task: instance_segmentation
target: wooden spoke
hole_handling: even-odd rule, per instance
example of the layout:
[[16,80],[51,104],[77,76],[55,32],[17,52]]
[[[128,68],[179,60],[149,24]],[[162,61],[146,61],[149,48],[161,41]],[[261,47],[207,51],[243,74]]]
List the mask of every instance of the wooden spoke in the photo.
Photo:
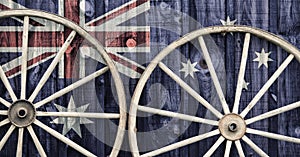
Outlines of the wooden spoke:
[[91,118],[95,118],[112,119],[116,119],[120,118],[120,114],[112,113],[94,113],[78,112],[45,112],[37,111],[36,114],[36,116],[48,116],[65,117],[76,117],[80,118],[78,117]]
[[17,150],[16,155],[17,157],[21,157],[22,155],[23,140],[24,128],[19,128],[18,137]]
[[29,98],[28,101],[32,102],[34,100],[38,93],[46,82],[49,77],[52,73],[58,63],[61,59],[64,53],[71,43],[74,38],[76,34],[76,31],[73,30],[67,38],[65,42],[62,46],[61,48],[53,60],[44,74],[41,79],[37,86]]
[[3,120],[0,122],[0,127],[9,123],[10,123],[10,120],[7,118]]
[[187,145],[197,142],[202,140],[219,134],[220,133],[218,129],[207,133],[190,138],[187,139],[170,145],[164,147],[150,152],[145,154],[141,155],[141,157],[145,157],[154,156],[170,151]]
[[224,157],[229,157],[232,144],[232,141],[228,140],[227,139],[226,145]]
[[105,67],[89,75],[74,83],[64,88],[48,97],[41,101],[33,105],[37,108],[57,98],[69,92],[86,83],[101,75],[110,69],[107,67]]
[[206,119],[201,118],[184,114],[168,111],[157,109],[149,107],[139,105],[138,108],[138,110],[145,112],[156,114],[164,116],[176,118],[189,121],[194,122],[202,123],[211,125],[218,126],[218,121],[217,121]]
[[280,66],[275,72],[264,85],[260,90],[255,96],[245,109],[244,108],[243,112],[239,115],[244,118],[247,114],[257,103],[264,94],[274,82],[294,58],[294,55],[292,54],[290,54],[287,58]]
[[8,115],[8,111],[6,110],[0,110],[0,115]]
[[3,147],[12,133],[16,127],[13,125],[10,126],[10,127],[2,139],[1,138],[0,145],[0,149],[1,151]]
[[210,57],[209,53],[204,40],[202,36],[199,36],[198,39],[201,48],[203,53],[204,58],[206,62],[212,79],[218,95],[220,100],[225,114],[226,114],[230,113],[228,105],[226,102],[221,86],[219,81],[215,70],[213,66],[213,64]]
[[209,110],[217,117],[220,119],[224,116],[223,115],[211,105],[203,98],[193,89],[179,77],[168,68],[164,63],[161,62],[158,64],[161,69],[167,74],[175,81],[184,89],[193,97],[204,106]]
[[47,126],[38,120],[37,119],[33,122],[37,125],[43,129],[56,138],[61,141],[73,148],[79,152],[86,156],[92,157],[96,157],[96,156],[84,148],[80,146],[71,140],[61,134],[55,130]]
[[238,153],[240,157],[245,157],[242,147],[241,142],[240,144],[240,140],[236,140],[238,141],[235,141],[235,143]]
[[11,105],[11,103],[10,103],[4,99],[0,97],[0,103],[1,103],[7,107],[9,108]]
[[247,125],[255,122],[261,120],[277,115],[291,110],[296,108],[300,107],[300,101],[293,103],[289,105],[285,106],[279,108],[265,113],[252,118],[248,119],[245,121]]
[[41,157],[45,157],[47,156],[44,150],[37,137],[31,125],[27,127],[27,129],[29,132],[38,151]]
[[207,152],[203,157],[208,157],[212,156],[212,155],[221,144],[225,139],[223,136],[220,136],[216,142],[214,144]]
[[[9,94],[12,100],[12,101],[16,101],[17,99],[17,98],[9,82],[8,78],[7,78],[5,73],[1,65],[0,68],[0,75],[1,79]],[[0,102],[4,104],[5,106],[5,104],[9,105],[6,103]]]
[[247,60],[249,47],[250,39],[250,33],[246,33],[244,43],[242,55],[240,66],[240,68],[238,76],[238,80],[236,89],[235,98],[233,109],[233,111],[232,112],[237,114],[238,112],[240,99],[243,87],[244,78],[246,67]]
[[262,150],[253,142],[246,136],[243,136],[242,139],[244,141],[257,153],[262,157],[268,157],[268,155]]
[[28,45],[28,38],[29,22],[29,17],[27,16],[25,16],[24,19],[23,33],[22,44],[22,57],[21,74],[21,99],[25,99],[26,95],[26,87],[27,71],[27,61]]
[[254,129],[248,128],[247,128],[246,132],[252,134],[263,136],[269,138],[278,140],[282,141],[286,141],[288,142],[300,144],[300,139],[298,138],[290,137],[278,134],[272,133],[267,132]]

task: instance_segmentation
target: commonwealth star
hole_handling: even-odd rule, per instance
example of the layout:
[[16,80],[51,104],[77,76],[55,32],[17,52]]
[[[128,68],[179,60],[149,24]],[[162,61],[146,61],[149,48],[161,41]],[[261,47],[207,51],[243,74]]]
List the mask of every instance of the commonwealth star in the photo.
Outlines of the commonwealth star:
[[[80,124],[86,124],[93,123],[92,121],[86,118],[78,117],[80,118],[68,117],[58,117],[52,121],[52,123],[59,124],[63,124],[63,133],[61,134],[65,135],[72,129],[81,137],[82,137],[81,132]],[[89,104],[87,104],[77,108],[76,107],[72,96],[71,95],[69,103],[67,108],[64,107],[56,104],[54,104],[55,106],[59,111],[60,112],[86,112],[84,111],[88,108]]]

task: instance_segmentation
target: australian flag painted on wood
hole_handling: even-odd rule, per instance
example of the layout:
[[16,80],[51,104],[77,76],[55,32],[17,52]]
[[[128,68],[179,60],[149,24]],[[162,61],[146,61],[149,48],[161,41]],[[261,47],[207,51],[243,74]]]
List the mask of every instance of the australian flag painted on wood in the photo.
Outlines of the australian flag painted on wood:
[[[96,1],[58,1],[0,1],[0,10],[19,9],[34,9],[45,11],[63,16],[81,26],[102,43],[109,55],[116,63],[124,76],[130,78],[138,78],[142,72],[141,66],[119,54],[123,53],[134,53],[138,52],[145,53],[149,52],[149,38],[150,28],[146,24],[145,12],[151,7],[148,0],[138,1],[116,1],[112,2]],[[23,99],[30,99],[31,95],[53,60],[69,36],[72,30],[54,22],[40,18],[29,18],[27,69],[26,95],[22,96],[21,80],[22,60],[23,17],[14,17],[1,20],[1,65],[15,96],[6,89],[7,83],[1,82],[1,98],[10,103],[16,101],[15,97]],[[81,79],[105,66],[105,64],[97,51],[89,47],[83,37],[76,35],[40,91],[33,99],[32,104],[39,102]],[[118,124],[118,120],[108,120],[102,119],[47,116],[37,118],[39,121],[97,156],[108,156],[114,143]],[[103,112],[118,113],[119,109],[112,79],[108,72],[99,77],[39,107],[36,112],[76,112],[88,113]],[[84,156],[84,155],[53,136],[47,131],[36,125],[32,125],[39,142],[47,156]],[[3,125],[0,138],[8,140],[2,140],[1,156],[15,156],[19,141],[17,129],[12,129],[11,123]],[[32,133],[24,129],[24,136],[22,150],[22,156],[40,156],[41,152],[36,141],[32,140]],[[0,109],[7,110],[7,106],[2,105]],[[5,123],[6,115],[0,118]],[[137,19],[142,19],[138,25]]]
[[[148,63],[165,47],[189,32],[204,27],[216,25],[246,25],[260,28],[278,35],[300,49],[300,1],[279,0],[275,1],[224,1],[170,0],[166,1],[154,0],[38,0],[31,1],[20,0],[0,0],[0,10],[23,8],[35,9],[49,12],[63,16],[79,25],[100,41],[116,64],[125,85],[127,104],[130,104],[130,100],[136,84]],[[30,96],[40,80],[71,31],[61,25],[36,18],[29,21],[29,26],[37,28],[29,32],[28,70],[26,98]],[[84,118],[61,118],[53,116],[38,118],[41,122],[98,156],[108,156],[115,137],[117,120],[104,120]],[[103,112],[118,113],[118,106],[114,92],[114,87],[109,74],[105,74],[91,82],[40,107],[37,111],[58,112]],[[38,102],[104,66],[102,59],[84,43],[84,38],[75,37],[73,41],[41,90],[33,102]],[[285,51],[274,45],[254,36],[251,40],[241,100],[240,111],[247,105],[288,55]],[[211,119],[215,118],[206,109],[185,93],[173,80],[160,70],[156,69],[151,76],[141,99],[141,103],[145,105],[155,104],[158,108],[175,112],[186,113],[201,117]],[[244,38],[244,34],[229,33],[213,36],[208,39],[214,65],[217,71],[226,100],[231,109],[234,102],[236,84],[238,77],[239,67]],[[181,55],[171,55],[166,58],[168,66],[199,92],[201,96],[211,103],[215,103],[220,112],[222,108],[213,85],[212,79],[198,45],[188,44],[180,47],[174,52]],[[139,120],[137,126],[140,131],[146,133],[152,131],[159,130],[158,134],[151,132],[151,140],[144,141],[147,148],[140,147],[141,151],[150,151],[159,147],[162,143],[167,145],[179,141],[210,131],[214,128],[197,123],[190,123],[167,117],[154,115],[143,117]],[[0,63],[17,97],[21,96],[21,82],[22,30],[17,27],[23,25],[23,19],[13,18],[8,18],[0,22]],[[247,116],[247,119],[300,100],[299,62],[294,60],[271,87]],[[300,138],[300,112],[299,108],[262,121],[251,124],[253,128],[297,138]],[[278,141],[254,135],[249,135],[250,139],[271,156],[297,156],[300,152],[300,144]],[[34,130],[40,142],[48,156],[83,156],[83,155],[40,128],[33,125]],[[159,155],[176,157],[185,156],[195,157],[204,155],[216,141],[218,137],[214,137]],[[18,132],[14,130],[0,152],[0,156],[16,156]],[[24,131],[23,156],[40,156],[29,132]],[[3,82],[0,83],[0,97],[9,102],[13,101]],[[246,156],[259,156],[256,152],[244,143],[242,143]],[[131,156],[127,139],[119,156]],[[223,142],[213,155],[218,156],[223,156],[226,142]],[[2,139],[11,126],[7,124],[0,127],[0,138]],[[231,156],[238,156],[236,148],[232,147]],[[1,105],[1,110],[6,110],[5,105]],[[2,121],[8,116],[0,116]],[[152,95],[156,92],[164,95]]]

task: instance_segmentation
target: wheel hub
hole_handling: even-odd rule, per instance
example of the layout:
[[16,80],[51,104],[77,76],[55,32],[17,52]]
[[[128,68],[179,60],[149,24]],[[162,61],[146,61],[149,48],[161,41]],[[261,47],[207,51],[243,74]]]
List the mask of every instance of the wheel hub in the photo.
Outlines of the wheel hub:
[[24,127],[28,126],[32,124],[36,117],[36,112],[35,108],[32,103],[28,102],[30,101],[23,100],[19,100],[15,102],[11,105],[11,106],[8,111],[8,117],[12,124],[13,124],[18,127]]
[[219,122],[219,128],[220,132],[224,138],[225,137],[228,141],[229,140],[233,141],[238,140],[243,137],[246,131],[246,124],[243,118],[236,114],[226,114]]

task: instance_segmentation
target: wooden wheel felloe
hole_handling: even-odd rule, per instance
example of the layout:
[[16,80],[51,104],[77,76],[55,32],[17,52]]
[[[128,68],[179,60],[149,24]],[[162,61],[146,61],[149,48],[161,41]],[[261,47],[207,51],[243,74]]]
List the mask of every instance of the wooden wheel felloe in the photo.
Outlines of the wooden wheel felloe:
[[[257,153],[261,156],[268,156],[263,149],[257,146],[246,134],[253,134],[276,140],[285,141],[300,144],[300,138],[287,136],[260,130],[252,129],[249,125],[255,122],[269,118],[277,115],[300,107],[300,100],[256,116],[248,118],[246,116],[268,90],[275,81],[294,59],[300,62],[300,51],[292,45],[277,36],[260,29],[244,26],[216,26],[214,27],[209,27],[194,31],[186,35],[169,45],[158,54],[150,63],[140,79],[133,95],[131,105],[129,117],[129,133],[130,145],[133,156],[154,156],[162,154],[208,138],[217,135],[219,136],[218,140],[207,151],[204,156],[211,156],[222,143],[226,140],[226,146],[224,156],[229,156],[233,144],[236,146],[239,156],[245,156],[241,143],[242,140],[245,143]],[[215,130],[202,134],[153,150],[148,150],[143,154],[139,154],[143,151],[139,149],[137,133],[137,126],[138,112],[144,112],[194,122],[206,124],[217,127]],[[196,100],[220,120],[212,120],[190,115],[178,113],[150,107],[140,104],[140,98],[147,82],[156,67],[166,74],[179,85],[182,89]],[[200,48],[209,70],[212,81],[224,113],[215,108],[216,104],[211,104],[198,93],[187,83],[182,79],[163,62],[163,59],[181,46],[195,40],[198,42]],[[234,103],[232,105],[232,111],[228,105],[223,92],[206,43],[203,36],[214,34],[237,33],[245,34],[237,81]],[[240,104],[244,81],[247,59],[249,55],[249,48],[251,36],[255,36],[263,39],[280,47],[286,51],[288,55],[278,68],[255,95],[242,111],[239,110],[241,106]]]
[[[74,23],[62,17],[44,12],[32,10],[9,10],[9,11],[0,11],[0,18],[18,17],[23,23],[22,30],[21,82],[20,97],[16,92],[17,89],[13,89],[8,78],[5,73],[2,66],[0,66],[0,76],[3,83],[8,92],[12,102],[0,97],[0,101],[8,110],[1,110],[1,116],[9,116],[0,122],[0,127],[7,124],[11,125],[0,142],[0,151],[10,137],[14,130],[18,130],[18,141],[17,145],[16,156],[22,156],[22,152],[24,131],[28,131],[41,157],[47,155],[39,139],[44,137],[38,137],[33,128],[33,126],[37,126],[57,139],[73,148],[77,151],[86,156],[97,156],[50,127],[44,124],[42,121],[38,120],[38,117],[52,116],[57,117],[89,118],[100,119],[118,119],[118,128],[116,137],[110,156],[117,156],[121,146],[123,139],[126,122],[126,108],[123,85],[117,70],[112,61],[100,43],[83,29]],[[60,97],[91,81],[107,72],[109,70],[116,88],[119,107],[119,113],[115,113],[69,112],[46,112],[38,110],[40,107]],[[75,37],[76,35],[83,39],[92,47],[100,53],[106,65],[102,68],[57,91],[49,96],[39,101],[35,101],[38,95],[56,67]],[[71,31],[65,41],[59,49],[51,63],[47,68],[32,93],[27,93],[28,72],[27,68],[29,63],[28,54],[31,53],[28,46],[29,40],[30,21],[35,18],[39,18],[60,24]],[[41,42],[50,42],[48,41],[38,41]]]

